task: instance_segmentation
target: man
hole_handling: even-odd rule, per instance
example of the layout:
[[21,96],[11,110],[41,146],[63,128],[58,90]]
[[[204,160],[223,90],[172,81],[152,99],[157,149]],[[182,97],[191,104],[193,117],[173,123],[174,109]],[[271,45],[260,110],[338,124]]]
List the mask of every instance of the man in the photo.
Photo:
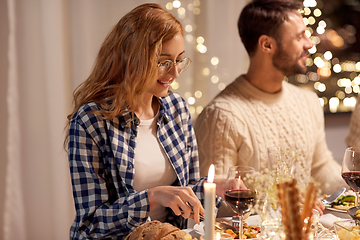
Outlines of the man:
[[323,110],[315,93],[304,90],[282,80],[287,76],[306,72],[306,62],[308,51],[313,45],[305,33],[306,28],[299,10],[303,6],[298,2],[287,0],[254,0],[243,9],[238,22],[238,27],[241,39],[250,57],[250,65],[247,73],[239,77],[225,89],[205,108],[196,121],[195,129],[199,147],[201,176],[206,175],[210,164],[214,163],[217,175],[226,176],[229,167],[235,165],[247,165],[252,166],[257,170],[265,169],[268,165],[268,157],[267,148],[274,146],[295,146],[297,150],[297,160],[300,166],[319,183],[323,193],[331,193],[346,185],[341,176],[339,164],[335,161],[327,146],[325,138]]

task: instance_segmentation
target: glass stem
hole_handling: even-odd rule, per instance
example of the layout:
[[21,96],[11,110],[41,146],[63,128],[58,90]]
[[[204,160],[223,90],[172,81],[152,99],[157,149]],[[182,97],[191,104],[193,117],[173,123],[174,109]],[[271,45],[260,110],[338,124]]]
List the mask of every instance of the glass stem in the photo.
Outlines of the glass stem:
[[243,219],[244,217],[242,213],[240,216],[240,222],[239,235],[239,239],[242,239],[243,233]]

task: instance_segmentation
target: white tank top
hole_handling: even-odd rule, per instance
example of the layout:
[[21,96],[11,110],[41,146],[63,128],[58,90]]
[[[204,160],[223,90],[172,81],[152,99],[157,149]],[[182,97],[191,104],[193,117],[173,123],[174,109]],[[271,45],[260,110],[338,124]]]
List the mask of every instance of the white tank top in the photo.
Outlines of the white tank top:
[[[135,161],[134,165],[135,171],[133,186],[136,191],[140,191],[158,186],[171,185],[176,179],[176,175],[174,170],[156,136],[158,113],[153,119],[147,120],[141,120],[138,129],[138,134],[136,140],[135,157]],[[152,220],[166,221],[166,214],[165,207],[158,204],[149,213]]]

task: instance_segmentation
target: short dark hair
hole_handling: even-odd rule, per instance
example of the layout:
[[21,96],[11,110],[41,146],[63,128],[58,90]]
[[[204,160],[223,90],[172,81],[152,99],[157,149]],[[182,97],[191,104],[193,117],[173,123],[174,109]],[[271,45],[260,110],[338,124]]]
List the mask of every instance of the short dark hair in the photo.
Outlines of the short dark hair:
[[258,40],[261,35],[266,35],[274,38],[277,42],[281,41],[279,30],[280,25],[288,18],[288,12],[296,10],[302,9],[303,7],[302,3],[294,0],[252,0],[249,4],[245,6],[240,15],[238,22],[238,29],[240,37],[244,45],[246,50],[250,56],[255,52],[257,46]]

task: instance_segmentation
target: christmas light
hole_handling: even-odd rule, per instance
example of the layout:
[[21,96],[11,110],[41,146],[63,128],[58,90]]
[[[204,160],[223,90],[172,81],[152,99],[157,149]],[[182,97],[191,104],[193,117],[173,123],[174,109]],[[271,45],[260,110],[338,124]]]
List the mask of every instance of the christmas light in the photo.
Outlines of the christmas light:
[[214,74],[211,78],[211,82],[215,84],[219,82],[219,77],[215,75]]

